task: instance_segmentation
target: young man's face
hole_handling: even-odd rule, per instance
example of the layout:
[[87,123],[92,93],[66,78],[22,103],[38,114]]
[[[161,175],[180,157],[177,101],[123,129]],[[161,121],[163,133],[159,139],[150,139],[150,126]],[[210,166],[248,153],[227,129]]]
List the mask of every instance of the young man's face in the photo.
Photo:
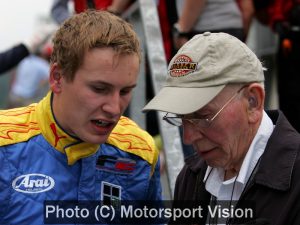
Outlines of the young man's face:
[[51,88],[54,93],[53,108],[54,114],[59,123],[68,133],[76,136],[82,140],[89,143],[104,143],[117,123],[120,117],[125,110],[129,103],[132,95],[132,89],[136,86],[139,69],[139,60],[137,54],[123,55],[119,55],[111,48],[96,48],[87,52],[84,57],[83,63],[75,74],[75,79],[71,82],[66,80],[63,75],[58,78],[50,79],[51,84]]

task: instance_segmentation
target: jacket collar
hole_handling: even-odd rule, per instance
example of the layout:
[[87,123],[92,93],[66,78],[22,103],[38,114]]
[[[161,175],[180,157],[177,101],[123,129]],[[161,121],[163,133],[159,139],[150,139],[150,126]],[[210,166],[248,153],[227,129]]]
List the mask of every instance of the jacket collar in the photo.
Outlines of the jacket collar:
[[55,118],[52,109],[52,92],[49,92],[45,98],[38,103],[37,108],[37,117],[39,125],[42,133],[45,138],[54,148],[63,153],[66,154],[68,163],[70,165],[74,164],[78,160],[89,156],[94,154],[99,148],[99,144],[92,144],[86,143],[82,141],[76,137],[72,136],[62,129],[58,123]]
[[300,137],[298,133],[289,123],[286,118],[281,111],[268,111],[268,114],[272,120],[275,127],[271,136],[268,142],[264,153],[261,158],[261,161],[254,179],[256,183],[275,189],[285,191],[289,189],[291,184],[291,177],[293,168],[298,154],[299,148],[299,141]]

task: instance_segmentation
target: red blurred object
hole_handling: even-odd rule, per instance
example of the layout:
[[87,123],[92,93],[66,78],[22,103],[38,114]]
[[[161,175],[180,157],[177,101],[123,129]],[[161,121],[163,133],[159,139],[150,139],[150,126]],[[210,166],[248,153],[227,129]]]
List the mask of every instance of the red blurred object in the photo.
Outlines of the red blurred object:
[[282,44],[282,48],[284,52],[284,54],[287,54],[291,52],[292,50],[292,41],[290,39],[286,38],[284,40],[283,38]]

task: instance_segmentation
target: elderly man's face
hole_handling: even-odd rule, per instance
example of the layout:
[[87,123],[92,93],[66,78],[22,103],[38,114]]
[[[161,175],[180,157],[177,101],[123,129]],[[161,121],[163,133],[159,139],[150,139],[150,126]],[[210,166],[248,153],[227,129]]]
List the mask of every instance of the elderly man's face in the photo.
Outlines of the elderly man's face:
[[76,136],[85,142],[97,144],[104,143],[115,126],[128,105],[130,101],[133,89],[137,83],[139,68],[139,60],[136,54],[119,55],[111,48],[96,48],[87,52],[84,57],[83,63],[76,72],[73,81],[68,81],[62,76],[56,81],[54,81],[51,87],[54,93],[53,108],[55,116],[60,124],[67,132]]
[[209,103],[199,110],[186,116],[185,118],[205,118],[210,119],[225,105],[226,105],[215,119],[214,119],[209,127],[200,127],[187,121],[183,121],[183,139],[186,144],[192,144],[195,150],[211,167],[220,167],[226,170],[236,168],[240,166],[251,142],[251,138],[249,134],[249,127],[247,111],[244,106],[243,101],[243,91],[235,95],[237,88],[227,87]]

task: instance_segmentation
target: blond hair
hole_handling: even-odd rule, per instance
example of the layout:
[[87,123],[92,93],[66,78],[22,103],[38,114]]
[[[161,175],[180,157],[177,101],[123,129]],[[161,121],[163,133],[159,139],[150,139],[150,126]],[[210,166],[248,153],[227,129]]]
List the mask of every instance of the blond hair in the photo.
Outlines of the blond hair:
[[87,51],[94,48],[110,47],[119,54],[137,54],[141,62],[140,44],[138,38],[131,25],[122,19],[108,12],[99,10],[87,10],[87,11],[74,15],[63,23],[56,33],[53,39],[53,52],[51,58],[51,63],[57,63],[58,66],[67,80],[72,81],[74,78],[76,72],[83,62],[84,56]]

